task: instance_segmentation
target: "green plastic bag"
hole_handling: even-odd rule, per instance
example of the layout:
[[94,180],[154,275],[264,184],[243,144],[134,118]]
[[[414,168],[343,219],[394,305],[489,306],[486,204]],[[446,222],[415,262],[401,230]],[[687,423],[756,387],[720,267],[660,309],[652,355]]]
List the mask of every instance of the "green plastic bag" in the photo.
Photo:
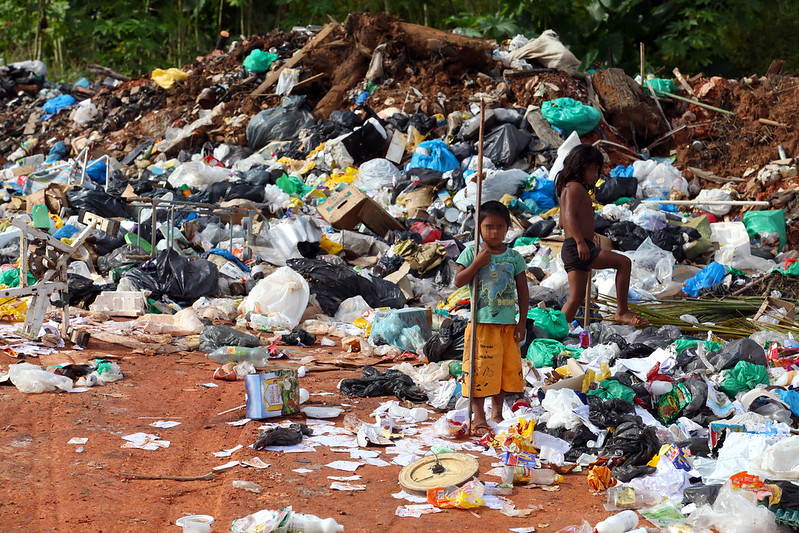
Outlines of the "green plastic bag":
[[259,49],[254,49],[245,59],[243,62],[243,66],[248,73],[253,73],[258,74],[266,72],[274,61],[279,57],[275,54],[265,52]]
[[740,361],[730,370],[724,371],[725,376],[719,388],[731,398],[734,398],[740,392],[747,392],[759,385],[769,383],[768,373],[765,366],[758,365],[744,361]]
[[[687,349],[696,347],[700,341],[699,339],[680,338],[674,341],[674,345],[676,349],[677,354],[680,354]],[[714,341],[703,341],[704,346],[706,351],[718,351],[722,346],[721,344]]]
[[524,246],[528,246],[536,243],[540,241],[540,238],[534,237],[527,237],[523,236],[516,239],[513,244],[513,248]]
[[644,82],[646,86],[651,87],[657,91],[661,91],[671,93],[675,93],[676,87],[672,80],[666,79],[656,78],[648,79]]
[[534,307],[528,310],[527,319],[533,321],[534,325],[539,327],[548,335],[550,339],[554,339],[559,340],[565,338],[569,333],[569,328],[565,316],[561,311],[545,308]]
[[[0,275],[0,284],[4,285],[10,288],[14,288],[19,286],[19,268],[3,271]],[[29,286],[35,284],[37,280],[29,271],[27,274],[27,283]]]
[[597,109],[570,98],[561,98],[550,101],[544,102],[541,107],[541,112],[544,117],[550,124],[563,130],[567,135],[575,131],[580,135],[584,135],[596,128],[601,119],[600,113]]
[[578,357],[582,353],[583,349],[578,347],[566,346],[557,340],[549,339],[534,339],[531,343],[527,350],[526,359],[531,361],[536,369],[537,368],[553,366],[553,360],[555,356],[561,353],[566,353],[571,357]]
[[597,396],[603,400],[616,399],[620,399],[632,403],[635,397],[635,393],[633,389],[624,385],[615,379],[607,379],[599,383],[599,388],[587,392],[587,395]]
[[786,223],[784,211],[780,210],[769,210],[767,211],[748,211],[744,213],[742,219],[751,241],[758,233],[769,233],[776,232],[779,236],[779,247],[781,251],[787,241],[786,234]]
[[284,175],[276,180],[276,186],[282,190],[285,193],[291,196],[304,196],[313,189],[294,176],[288,176]]

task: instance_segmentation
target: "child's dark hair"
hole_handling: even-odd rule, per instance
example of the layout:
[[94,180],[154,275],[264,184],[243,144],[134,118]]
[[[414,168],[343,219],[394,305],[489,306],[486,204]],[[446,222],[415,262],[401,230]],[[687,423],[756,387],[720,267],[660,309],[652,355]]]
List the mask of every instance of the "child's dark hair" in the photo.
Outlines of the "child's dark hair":
[[562,170],[557,174],[555,187],[557,197],[560,197],[567,183],[574,181],[582,182],[585,168],[592,165],[603,166],[604,160],[602,153],[595,147],[589,144],[579,144],[572,149],[565,159]]
[[507,206],[498,201],[489,201],[482,204],[480,208],[480,213],[479,224],[488,216],[499,216],[504,220],[508,227],[511,225],[510,212]]

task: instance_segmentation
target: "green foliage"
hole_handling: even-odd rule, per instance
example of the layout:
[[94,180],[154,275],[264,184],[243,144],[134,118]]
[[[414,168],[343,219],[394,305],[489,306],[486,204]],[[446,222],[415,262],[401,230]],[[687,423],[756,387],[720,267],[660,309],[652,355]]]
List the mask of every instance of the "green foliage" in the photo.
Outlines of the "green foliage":
[[325,24],[330,16],[342,21],[350,11],[385,11],[406,21],[443,28],[460,28],[464,34],[500,41],[520,33],[531,39],[547,29],[556,31],[565,45],[587,66],[598,60],[603,66],[618,65],[631,74],[639,71],[639,42],[645,43],[647,67],[667,73],[675,66],[687,73],[702,70],[709,74],[737,76],[764,72],[773,58],[786,58],[788,73],[799,69],[799,49],[795,45],[799,21],[799,3],[794,0],[539,0],[445,0],[438,2],[423,0],[199,0],[0,0],[0,56],[6,62],[39,58],[48,65],[50,78],[71,81],[93,61],[130,75],[141,75],[157,67],[180,66],[211,50],[220,29],[228,29],[235,36],[270,32],[275,26],[286,31],[294,25]]

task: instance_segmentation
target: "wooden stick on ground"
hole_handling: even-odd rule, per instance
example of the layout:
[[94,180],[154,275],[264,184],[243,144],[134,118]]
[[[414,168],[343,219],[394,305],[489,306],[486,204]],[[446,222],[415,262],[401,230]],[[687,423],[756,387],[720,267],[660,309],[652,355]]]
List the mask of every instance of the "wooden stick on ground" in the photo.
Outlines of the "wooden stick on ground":
[[590,304],[591,288],[592,270],[589,270],[589,274],[588,278],[586,282],[585,301],[584,305],[585,309],[583,329],[587,330],[589,325],[590,315]]
[[135,479],[156,480],[167,480],[183,482],[194,481],[209,481],[215,479],[215,474],[211,472],[207,474],[199,476],[172,476],[162,475],[144,474],[124,472],[120,472],[121,476]]
[[110,68],[95,64],[90,64],[87,68],[91,73],[104,75],[124,82],[130,81],[131,78],[117,72]]

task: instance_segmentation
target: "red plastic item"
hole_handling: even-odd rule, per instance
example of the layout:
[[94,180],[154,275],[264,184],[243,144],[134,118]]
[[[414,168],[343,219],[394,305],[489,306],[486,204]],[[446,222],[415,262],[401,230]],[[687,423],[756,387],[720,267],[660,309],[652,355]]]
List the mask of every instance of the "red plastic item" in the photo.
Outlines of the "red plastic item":
[[432,227],[431,227],[423,222],[416,222],[411,226],[410,230],[422,236],[423,240],[423,243],[427,243],[434,242],[440,239],[442,235],[441,231]]

